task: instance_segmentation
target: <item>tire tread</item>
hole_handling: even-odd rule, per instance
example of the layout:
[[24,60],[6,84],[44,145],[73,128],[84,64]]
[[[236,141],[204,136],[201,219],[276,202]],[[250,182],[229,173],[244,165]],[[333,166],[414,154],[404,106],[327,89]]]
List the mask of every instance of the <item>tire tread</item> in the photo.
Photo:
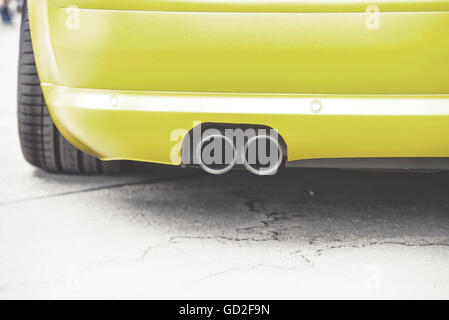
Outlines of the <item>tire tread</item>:
[[18,75],[18,116],[20,143],[24,157],[30,164],[50,172],[76,174],[87,174],[118,173],[120,168],[120,162],[104,162],[75,148],[62,136],[54,124],[49,113],[42,91],[35,61],[29,24],[27,5],[27,1],[25,1],[22,17],[20,37],[20,49]]

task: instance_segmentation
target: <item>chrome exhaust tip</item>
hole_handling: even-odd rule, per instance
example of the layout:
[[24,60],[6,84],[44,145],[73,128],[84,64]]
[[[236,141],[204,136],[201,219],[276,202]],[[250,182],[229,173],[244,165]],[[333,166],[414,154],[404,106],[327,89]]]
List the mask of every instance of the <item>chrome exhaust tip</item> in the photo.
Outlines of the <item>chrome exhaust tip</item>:
[[225,174],[234,168],[237,162],[237,152],[233,141],[218,130],[215,131],[215,132],[205,135],[197,146],[195,154],[197,164],[206,172],[210,174],[217,175]]
[[245,168],[250,172],[256,175],[263,176],[268,176],[277,174],[279,170],[284,163],[286,156],[285,149],[279,139],[279,135],[262,134],[264,135],[258,135],[248,140],[244,147],[242,158]]

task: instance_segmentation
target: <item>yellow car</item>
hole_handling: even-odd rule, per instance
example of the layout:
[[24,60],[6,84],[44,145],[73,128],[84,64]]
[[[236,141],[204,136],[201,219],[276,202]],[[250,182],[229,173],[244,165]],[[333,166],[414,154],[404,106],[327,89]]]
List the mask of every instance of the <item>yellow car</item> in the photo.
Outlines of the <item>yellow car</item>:
[[24,157],[32,164],[52,172],[81,173],[99,173],[113,170],[117,160],[131,160],[176,165],[200,165],[210,173],[224,173],[239,165],[257,174],[274,174],[281,166],[426,169],[447,169],[449,165],[449,2],[442,0],[77,0],[27,0],[21,31],[18,110],[21,141]]

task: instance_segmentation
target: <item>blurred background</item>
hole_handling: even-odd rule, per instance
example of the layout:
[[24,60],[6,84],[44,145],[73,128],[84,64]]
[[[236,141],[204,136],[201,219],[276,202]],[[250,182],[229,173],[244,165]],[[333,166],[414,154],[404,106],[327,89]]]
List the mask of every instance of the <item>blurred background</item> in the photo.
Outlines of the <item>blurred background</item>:
[[22,1],[10,0],[0,0],[1,5],[0,9],[1,13],[0,30],[0,91],[1,95],[0,104],[0,141],[4,141],[9,138],[16,137],[16,105],[18,54],[19,48],[19,30],[20,26]]
[[21,13],[23,4],[23,0],[1,0],[1,5],[0,10],[1,18],[3,25],[13,25],[15,17],[16,17],[16,13]]

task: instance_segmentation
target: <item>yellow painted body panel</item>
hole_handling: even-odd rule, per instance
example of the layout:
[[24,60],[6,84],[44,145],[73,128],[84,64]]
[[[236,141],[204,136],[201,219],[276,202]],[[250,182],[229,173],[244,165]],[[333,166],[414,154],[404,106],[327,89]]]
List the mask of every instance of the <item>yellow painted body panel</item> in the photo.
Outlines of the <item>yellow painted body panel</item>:
[[[137,11],[115,10],[79,10],[79,29],[70,29],[72,11],[57,7],[56,2],[48,0],[48,31],[56,62],[52,76],[41,73],[41,81],[72,87],[120,90],[206,92],[343,94],[438,94],[449,93],[449,38],[444,30],[449,30],[449,12],[397,12],[380,13],[379,28],[373,30],[366,27],[368,16],[364,11],[357,13],[258,13]],[[89,1],[109,8],[115,1]],[[44,0],[33,0],[32,10]],[[38,62],[47,58],[39,55],[41,49],[37,47]],[[330,2],[335,4],[340,1],[317,1],[317,3]],[[141,3],[129,0],[121,3]],[[311,2],[298,0],[298,4]]]
[[449,4],[447,0],[379,0],[375,1],[367,0],[116,0],[112,1],[104,0],[54,0],[55,5],[59,7],[66,7],[76,5],[81,8],[92,9],[125,10],[148,11],[167,11],[190,12],[266,12],[321,13],[344,13],[365,12],[367,7],[374,4],[380,7],[382,12],[414,12],[445,11],[449,10]]
[[[170,133],[177,128],[192,129],[193,121],[260,124],[278,129],[287,144],[289,160],[350,157],[449,157],[449,39],[449,1],[385,0],[376,2],[380,13],[366,14],[370,1],[360,0],[285,0],[281,1],[225,0],[216,1],[178,0],[88,0],[29,0],[31,29],[38,70],[50,111],[57,126],[75,146],[105,159],[127,159],[177,164],[170,159],[170,150],[177,141],[170,141]],[[120,109],[120,101],[115,109],[103,103],[100,109],[96,104],[96,95],[83,95],[83,89],[98,90],[98,97],[110,94],[110,99],[128,92],[139,107],[145,104],[145,98],[159,92],[176,92],[180,106],[189,105],[190,94],[245,94],[257,100],[269,96],[299,95],[310,97],[310,101],[330,95],[346,97],[348,102],[362,95],[373,97],[406,96],[414,111],[413,98],[433,100],[436,95],[443,97],[438,102],[438,113],[394,111],[395,104],[379,106],[380,111],[364,114],[364,103],[355,104],[350,113],[314,114],[301,111],[280,114],[261,108],[260,113],[248,112],[242,103],[240,110],[227,113],[211,105],[209,113],[187,108],[177,112],[142,108]],[[74,99],[64,99],[65,87]],[[337,110],[341,103],[331,105],[332,110]],[[81,9],[66,8],[75,5]]]

